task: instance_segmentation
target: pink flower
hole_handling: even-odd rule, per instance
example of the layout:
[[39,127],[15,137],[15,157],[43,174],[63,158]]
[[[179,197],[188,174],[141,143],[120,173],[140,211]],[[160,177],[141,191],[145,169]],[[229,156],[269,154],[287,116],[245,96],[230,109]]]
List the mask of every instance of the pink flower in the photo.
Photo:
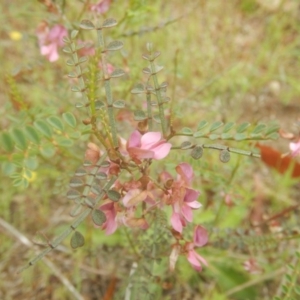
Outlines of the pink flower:
[[159,160],[166,157],[170,151],[172,145],[163,139],[160,132],[149,132],[143,135],[141,135],[136,129],[131,135],[127,144],[127,150],[129,154],[132,158],[141,159],[155,159]]
[[[171,223],[173,228],[178,232],[182,233],[182,229],[186,226],[186,222],[192,222],[193,218],[193,214],[192,210],[200,208],[201,204],[197,200],[200,193],[195,190],[190,188],[189,186],[193,177],[193,172],[192,168],[189,164],[185,163],[181,163],[176,167],[176,171],[178,175],[177,181],[174,181],[169,192],[166,202],[172,205],[173,211],[171,218]],[[167,177],[167,175],[164,176]]]
[[109,10],[112,0],[103,0],[97,3],[98,4],[91,5],[90,9],[91,11],[95,11],[96,13],[103,14],[107,12]]
[[113,234],[116,230],[118,226],[117,220],[116,219],[117,215],[117,211],[114,202],[109,201],[109,202],[106,203],[100,206],[100,210],[101,210],[105,213],[106,219],[105,223],[102,225],[102,229],[105,229],[106,235],[108,235]]
[[300,155],[300,140],[299,138],[298,142],[294,143],[292,142],[289,144],[290,150],[293,152],[291,153],[293,157],[294,156]]
[[186,243],[185,248],[187,251],[187,258],[190,263],[195,270],[200,271],[202,270],[202,266],[201,263],[207,266],[207,263],[205,259],[196,252],[194,248],[197,247],[202,247],[206,244],[208,240],[208,236],[207,232],[204,228],[199,225],[197,225],[194,230],[194,235],[193,242],[191,243]]
[[37,30],[37,37],[38,37],[41,54],[45,56],[51,62],[58,60],[59,56],[58,52],[58,48],[62,47],[64,43],[63,42],[63,37],[67,36],[67,31],[65,27],[61,25],[57,25],[53,26],[50,30],[46,23],[42,23]]

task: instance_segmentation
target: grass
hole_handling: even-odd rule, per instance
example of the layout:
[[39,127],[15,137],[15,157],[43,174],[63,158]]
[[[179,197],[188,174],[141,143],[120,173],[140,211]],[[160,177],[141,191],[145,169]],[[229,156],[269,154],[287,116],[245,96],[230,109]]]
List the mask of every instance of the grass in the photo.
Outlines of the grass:
[[[117,97],[125,100],[136,109],[141,106],[141,100],[129,93],[133,85],[145,79],[142,70],[148,63],[140,57],[146,50],[146,43],[150,41],[161,54],[158,60],[165,68],[158,78],[169,83],[168,92],[172,97],[177,118],[175,122],[176,129],[185,126],[196,128],[198,122],[205,119],[212,122],[217,120],[254,123],[276,120],[284,130],[297,132],[294,123],[300,114],[298,78],[299,67],[299,25],[296,1],[286,0],[275,10],[267,8],[264,1],[244,0],[220,1],[152,1],[130,0],[121,5],[115,0],[106,16],[120,20],[120,24],[107,35],[108,39],[119,38],[125,43],[122,52],[111,56],[111,61],[128,72],[127,78],[118,80],[113,87]],[[258,160],[232,155],[231,161],[226,165],[219,162],[217,152],[207,150],[200,161],[195,161],[180,152],[172,155],[166,167],[184,159],[193,165],[196,171],[195,185],[202,191],[199,201],[203,204],[203,209],[195,214],[195,221],[212,229],[219,228],[220,234],[211,233],[211,244],[200,251],[210,264],[202,273],[195,273],[184,259],[180,259],[177,271],[173,274],[168,273],[168,248],[164,254],[161,264],[155,264],[145,283],[156,291],[156,299],[181,299],[185,296],[194,299],[272,299],[283,277],[283,267],[292,261],[293,253],[297,248],[297,241],[278,241],[275,235],[268,248],[266,240],[259,241],[259,234],[271,234],[272,226],[253,228],[249,223],[260,222],[296,203],[299,196],[299,181],[270,171]],[[142,250],[143,235],[134,232],[136,240],[127,237],[126,229],[122,229],[112,236],[107,237],[88,220],[80,228],[86,239],[85,247],[72,251],[67,240],[61,247],[48,255],[47,259],[55,265],[49,268],[41,262],[20,274],[15,272],[44,247],[24,243],[24,236],[31,240],[39,230],[53,238],[69,224],[71,204],[65,197],[69,179],[82,161],[88,136],[77,141],[71,151],[67,150],[50,159],[40,160],[35,179],[25,191],[13,186],[12,181],[3,170],[1,174],[1,189],[0,216],[4,223],[0,223],[0,299],[77,299],[73,287],[82,295],[80,299],[124,299],[124,290],[128,285],[127,279],[135,261],[132,243]],[[0,10],[2,20],[0,53],[1,61],[0,103],[1,129],[4,133],[17,123],[20,114],[13,107],[8,94],[8,89],[4,76],[19,68],[16,83],[23,98],[38,112],[46,110],[58,115],[71,110],[79,120],[85,119],[85,114],[74,109],[75,98],[65,74],[70,71],[65,64],[66,56],[62,53],[58,62],[51,64],[40,56],[35,31],[40,21],[44,19],[55,21],[55,16],[47,11],[43,5],[34,1],[15,1],[15,5],[8,5],[8,1],[2,1]],[[297,210],[287,216],[283,215],[278,220],[280,227],[284,228],[281,238],[288,236],[288,231],[299,230]],[[65,18],[73,21],[82,7],[82,1],[66,2]],[[243,262],[250,257],[257,258],[260,273],[248,274],[243,268]],[[224,193],[232,194],[235,205],[231,208],[223,204]],[[284,152],[288,151],[288,143],[282,139],[272,144]],[[128,121],[124,126],[124,138],[128,137],[131,125]],[[12,158],[1,150],[1,163]],[[239,147],[249,150],[253,145],[244,142]],[[21,33],[21,39],[12,38],[14,32]],[[237,229],[245,230],[244,234],[238,236]],[[258,235],[251,240],[252,231]],[[15,235],[11,228],[18,230]]]

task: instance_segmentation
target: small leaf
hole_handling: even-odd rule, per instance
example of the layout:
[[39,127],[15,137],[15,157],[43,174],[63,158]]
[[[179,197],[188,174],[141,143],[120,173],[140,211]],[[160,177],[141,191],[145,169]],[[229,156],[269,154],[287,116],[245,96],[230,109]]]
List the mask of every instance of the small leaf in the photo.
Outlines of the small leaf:
[[71,39],[74,40],[77,36],[79,32],[78,30],[72,30],[71,33]]
[[79,177],[87,175],[87,173],[85,169],[81,167],[79,167],[75,172],[75,176],[78,176]]
[[86,184],[79,178],[75,177],[71,179],[69,185],[71,188],[75,188],[80,187]]
[[226,163],[230,160],[230,152],[227,150],[221,150],[220,153],[219,157],[221,162]]
[[100,186],[95,184],[92,186],[91,187],[91,192],[94,194],[99,195],[100,194],[102,190]]
[[95,210],[92,211],[92,219],[94,223],[98,226],[101,226],[104,222],[105,224],[106,218],[106,216],[104,212],[100,210],[95,209]]
[[105,20],[104,21],[102,25],[103,28],[107,28],[112,27],[117,25],[117,21],[116,20],[112,18],[109,18]]
[[86,106],[82,103],[76,103],[75,106],[77,108],[81,108]]
[[238,141],[244,140],[247,139],[247,134],[243,133],[237,133],[234,135],[234,139]]
[[83,236],[80,232],[76,231],[75,231],[71,238],[71,239],[70,243],[72,248],[75,249],[79,247],[82,247],[83,246],[85,241]]
[[72,189],[68,191],[67,194],[67,198],[71,200],[74,200],[80,197],[81,197],[81,193],[78,191],[74,189]]
[[78,86],[72,86],[71,89],[72,92],[81,92],[81,88]]
[[28,124],[25,128],[25,134],[30,141],[37,145],[40,144],[40,137],[38,133],[35,128],[29,125]]
[[121,197],[120,193],[115,190],[109,190],[108,192],[107,190],[107,195],[109,199],[115,202],[119,201]]
[[116,51],[122,48],[123,47],[123,43],[120,41],[113,41],[109,43],[106,49],[108,51]]
[[269,125],[265,132],[265,135],[268,135],[274,132],[278,132],[279,128],[280,128],[278,124],[273,124]]
[[21,150],[25,150],[27,146],[27,143],[26,138],[24,134],[20,129],[14,128],[12,131],[12,136],[16,144]]
[[56,129],[61,130],[59,131],[64,131],[64,126],[60,118],[59,118],[55,116],[50,116],[47,120],[50,125]]
[[218,134],[211,134],[207,137],[211,140],[216,140],[220,138],[220,135]]
[[182,143],[180,147],[181,147],[182,150],[186,150],[191,148],[193,146],[191,142],[190,141],[186,141]]
[[24,159],[24,166],[31,170],[35,170],[38,166],[39,163],[37,157],[35,156],[31,156]]
[[228,122],[230,123],[226,123],[223,128],[223,133],[226,133],[232,129],[235,125],[235,123],[233,122]]
[[262,132],[266,127],[266,125],[264,124],[258,124],[254,129],[251,134],[251,135],[254,134],[258,134]]
[[78,78],[78,77],[77,73],[73,72],[70,72],[68,75],[69,78]]
[[68,112],[67,112],[62,115],[65,122],[70,126],[74,128],[75,126],[76,128],[76,119],[72,113]]
[[152,60],[151,59],[150,55],[142,54],[142,58],[148,61]]
[[90,167],[94,164],[90,161],[88,160],[86,160],[83,162],[83,166],[86,167]]
[[273,133],[267,135],[267,138],[274,140],[277,140],[279,138],[279,134],[277,132],[273,132]]
[[196,160],[202,157],[203,153],[203,147],[198,145],[196,147],[195,146],[191,152],[191,154],[192,158],[196,159]]
[[221,135],[221,139],[225,140],[228,139],[232,139],[233,138],[233,134],[229,133],[222,133]]
[[1,137],[2,143],[1,143],[3,147],[6,152],[12,152],[14,148],[14,142],[10,135],[6,132],[3,132]]
[[110,166],[110,162],[109,161],[106,161],[102,162],[100,166],[103,168],[108,168]]
[[74,143],[73,140],[70,139],[66,137],[62,136],[59,136],[55,138],[56,143],[60,146],[65,147],[69,147],[73,146]]
[[147,119],[147,117],[145,113],[146,112],[144,112],[140,110],[136,111],[134,113],[134,120],[139,121],[141,121]]
[[192,135],[196,138],[199,138],[207,135],[207,133],[206,132],[198,131],[196,132]]
[[154,65],[154,67],[152,71],[152,74],[156,74],[160,72],[162,70],[163,70],[164,67],[159,65]]
[[146,92],[145,91],[145,89],[143,84],[140,83],[136,85],[131,91],[132,94],[137,94]]
[[79,58],[78,63],[79,64],[86,62],[88,59],[88,57],[87,56],[83,56]]
[[113,107],[120,109],[125,107],[125,102],[122,100],[118,100],[114,102],[113,103]]
[[223,126],[223,122],[219,121],[215,122],[211,125],[211,126],[209,130],[209,132],[212,132]]
[[95,109],[97,110],[101,109],[105,107],[105,103],[101,101],[97,100],[96,102],[95,100]]
[[186,127],[184,127],[183,129],[182,127],[182,132],[183,134],[192,135],[193,133],[193,132],[190,128]]
[[68,47],[64,47],[63,50],[63,52],[70,54],[73,52],[71,48],[67,46]]
[[243,133],[245,130],[246,132],[246,130],[251,124],[247,122],[243,123],[242,124],[238,126],[236,132],[239,133]]
[[34,122],[34,125],[36,129],[40,131],[43,135],[49,138],[51,138],[52,134],[52,130],[47,123],[43,120],[38,120]]
[[77,204],[72,208],[70,212],[70,216],[75,217],[79,214],[82,208],[82,204],[78,203],[80,204]]
[[115,78],[120,77],[126,74],[124,70],[120,69],[115,69],[110,75],[111,78]]
[[143,67],[142,72],[146,74],[151,74],[151,69],[147,67],[145,68],[144,69]]
[[47,158],[49,158],[53,157],[56,152],[56,151],[55,147],[51,144],[50,143],[46,143],[41,146],[40,151],[43,156]]
[[82,20],[80,24],[80,28],[86,30],[91,30],[95,29],[95,25],[89,20]]
[[104,180],[107,179],[107,174],[103,172],[100,172],[96,174],[95,177],[100,180]]
[[75,66],[76,63],[71,59],[68,59],[66,62],[67,65],[70,66]]
[[199,122],[197,129],[197,131],[199,131],[208,125],[208,122],[204,120],[204,121]]

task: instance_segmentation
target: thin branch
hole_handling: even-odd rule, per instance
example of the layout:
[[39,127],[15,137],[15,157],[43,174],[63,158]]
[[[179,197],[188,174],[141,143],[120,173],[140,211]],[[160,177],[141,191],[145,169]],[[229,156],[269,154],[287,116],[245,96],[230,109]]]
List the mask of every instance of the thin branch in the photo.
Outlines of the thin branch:
[[[54,274],[63,284],[69,291],[76,300],[84,300],[84,299],[79,293],[69,280],[63,275],[61,270],[57,268],[55,264],[45,257],[41,258],[45,264],[49,267]],[[38,255],[38,250],[36,249],[35,248],[33,243],[24,235],[11,225],[1,218],[0,219],[0,226],[1,226],[7,231],[15,238],[21,242],[23,244],[29,248],[34,249],[34,250]]]

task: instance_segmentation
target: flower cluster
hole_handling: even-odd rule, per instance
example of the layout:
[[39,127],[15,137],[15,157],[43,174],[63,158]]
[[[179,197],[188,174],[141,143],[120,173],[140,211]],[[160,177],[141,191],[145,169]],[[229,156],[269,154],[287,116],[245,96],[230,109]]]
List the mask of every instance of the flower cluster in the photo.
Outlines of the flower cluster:
[[51,28],[50,29],[48,25],[46,22],[42,22],[39,26],[36,32],[38,39],[41,54],[44,56],[51,62],[57,61],[59,57],[58,50],[60,48],[64,45],[63,38],[67,35],[67,31],[65,27],[61,25],[56,25]]
[[[188,260],[195,269],[201,271],[201,263],[206,264],[206,262],[195,250],[196,247],[201,247],[207,243],[207,234],[205,229],[199,225],[195,227],[193,241],[180,245],[179,240],[184,240],[182,236],[183,228],[193,221],[193,210],[200,208],[201,204],[197,200],[200,193],[192,188],[191,185],[194,175],[192,167],[186,163],[181,163],[175,168],[177,175],[175,179],[167,172],[165,171],[158,175],[157,181],[147,175],[147,172],[143,171],[141,177],[135,180],[131,179],[124,182],[120,180],[116,181],[114,188],[121,196],[120,201],[116,201],[106,198],[99,208],[105,215],[106,219],[101,227],[107,235],[113,234],[119,226],[124,226],[132,228],[139,228],[145,230],[150,226],[147,219],[147,213],[155,209],[164,209],[171,206],[172,213],[170,218],[170,222],[172,227],[171,231],[178,242],[173,248],[170,259],[170,268],[174,269],[177,258],[180,254],[186,255]],[[136,169],[144,170],[150,166],[152,160],[160,160],[166,157],[170,153],[171,145],[162,136],[160,132],[149,132],[142,134],[137,130],[132,133],[127,141],[120,138],[119,148],[119,152],[122,156],[123,162],[133,162]],[[95,164],[99,159],[101,155],[99,147],[93,143],[89,143],[85,158]],[[118,174],[121,168],[117,162],[111,160],[110,166],[106,169],[100,171],[109,174]]]

